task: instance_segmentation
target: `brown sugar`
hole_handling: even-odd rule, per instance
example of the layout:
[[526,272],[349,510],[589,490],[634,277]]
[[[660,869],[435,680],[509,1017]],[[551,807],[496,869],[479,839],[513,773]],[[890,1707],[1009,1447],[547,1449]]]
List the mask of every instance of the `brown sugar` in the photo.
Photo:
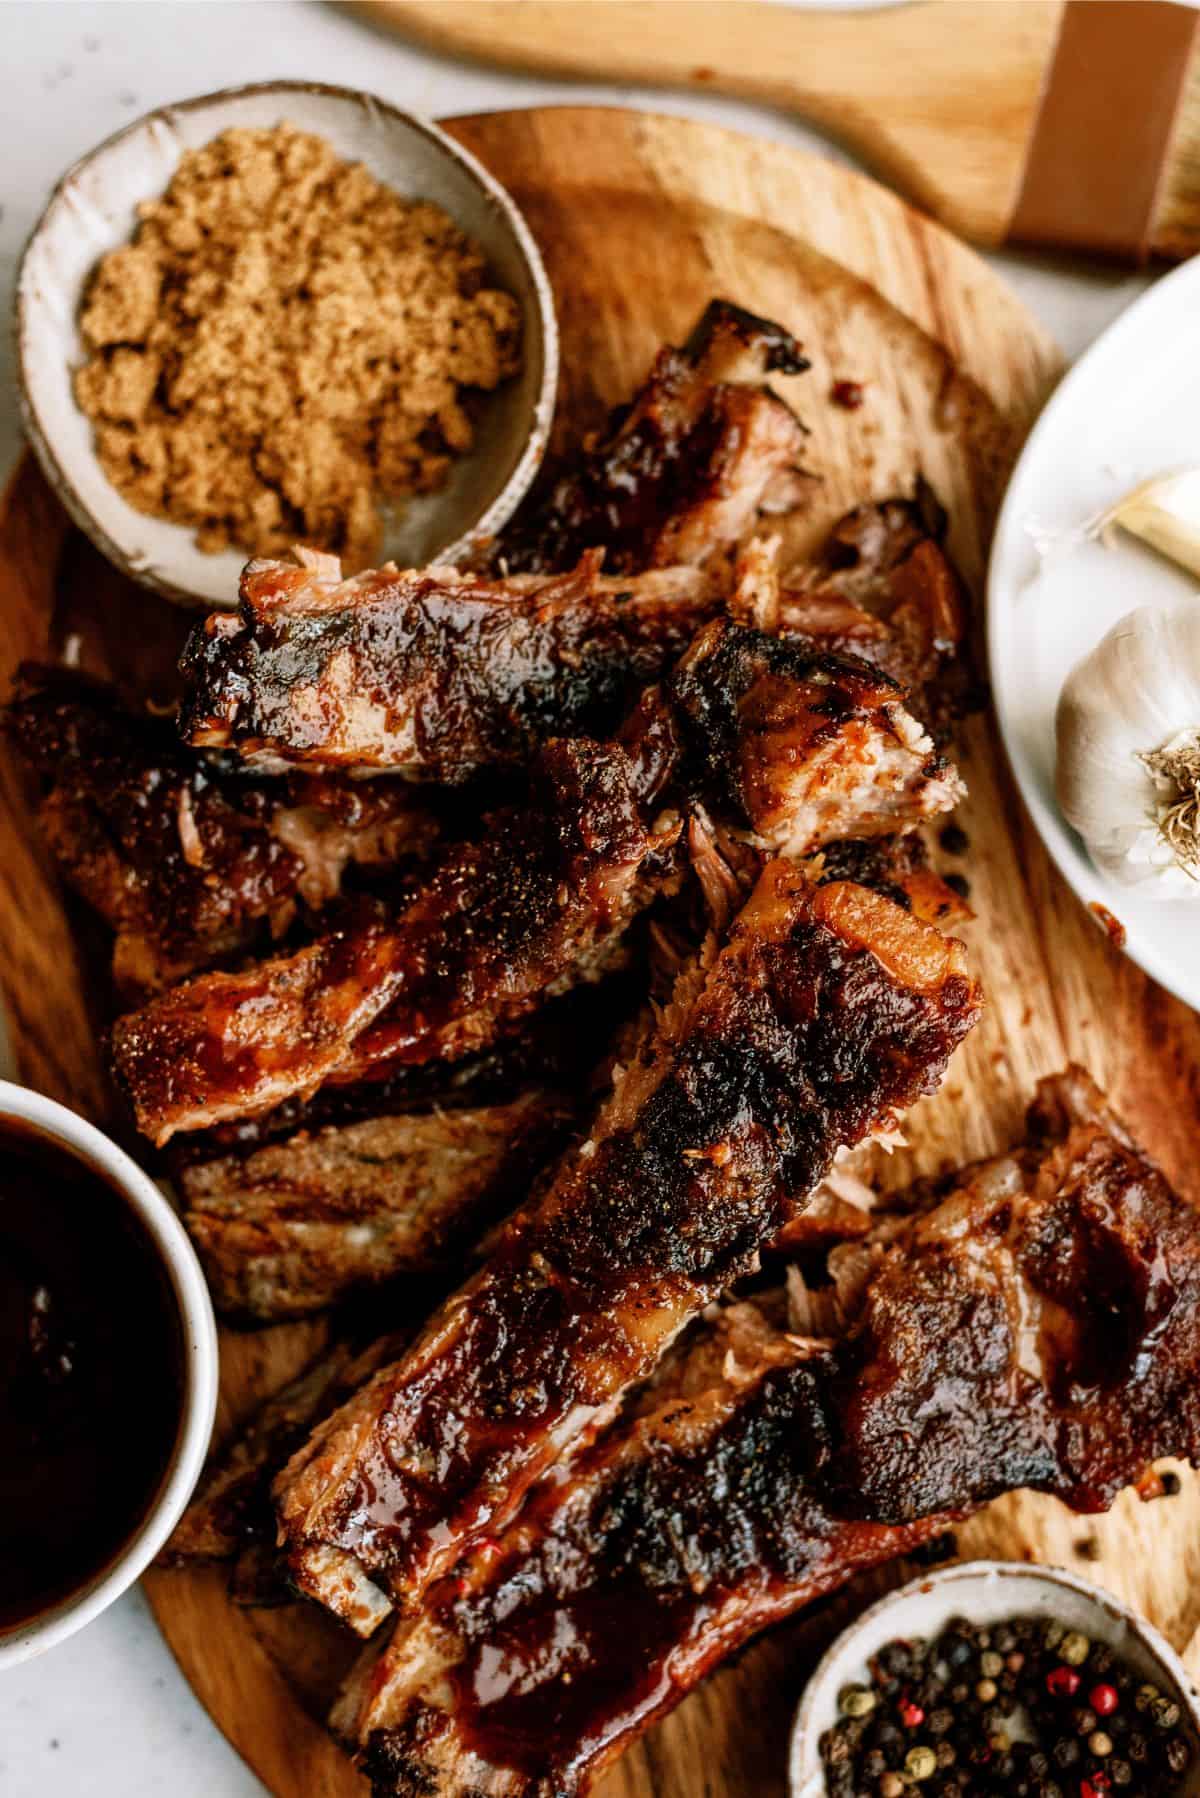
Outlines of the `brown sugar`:
[[437,488],[474,439],[468,390],[492,390],[519,367],[520,313],[513,296],[484,285],[485,257],[439,207],[400,197],[361,166],[341,161],[327,141],[283,123],[273,129],[233,129],[184,156],[163,198],[142,204],[134,240],[101,259],[85,293],[80,329],[90,357],[75,375],[76,400],[94,425],[97,453],[109,479],[136,509],[193,527],[199,547],[274,554],[298,541],[334,552],[353,568],[378,558],[384,503]]

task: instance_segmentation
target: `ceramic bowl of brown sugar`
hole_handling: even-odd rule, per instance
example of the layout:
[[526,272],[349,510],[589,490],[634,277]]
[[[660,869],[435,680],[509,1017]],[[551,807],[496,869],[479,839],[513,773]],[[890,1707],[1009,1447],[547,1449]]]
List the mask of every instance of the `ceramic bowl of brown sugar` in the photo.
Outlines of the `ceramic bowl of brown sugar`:
[[19,271],[16,314],[21,398],[26,430],[48,478],[72,517],[113,564],[176,602],[233,606],[241,568],[251,555],[278,555],[300,542],[342,557],[345,572],[394,560],[405,567],[462,560],[501,529],[534,477],[549,433],[557,379],[557,333],[550,285],[529,228],[503,186],[442,130],[363,92],[302,82],[276,82],[224,91],[160,109],[108,139],[63,175],[30,239]]

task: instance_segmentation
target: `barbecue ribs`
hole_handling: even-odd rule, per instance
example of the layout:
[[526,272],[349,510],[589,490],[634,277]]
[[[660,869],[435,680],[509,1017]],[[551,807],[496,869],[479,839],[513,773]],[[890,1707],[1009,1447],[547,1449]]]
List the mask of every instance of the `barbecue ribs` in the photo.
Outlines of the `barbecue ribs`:
[[[786,644],[723,620],[705,626],[676,675],[642,699],[617,742],[553,741],[536,758],[534,800],[485,819],[479,840],[450,848],[406,910],[395,918],[376,912],[286,956],[271,958],[242,973],[208,975],[180,986],[114,1028],[114,1065],[142,1130],[156,1140],[271,1107],[332,1077],[358,1078],[383,1061],[453,1059],[484,1047],[547,996],[594,974],[637,914],[681,877],[679,804],[719,776],[719,793],[757,842],[799,853],[836,836],[883,833],[952,807],[963,790],[955,771],[936,755],[888,678],[860,661],[823,655],[802,642]],[[717,750],[706,739],[711,727],[721,731]]]
[[[117,1021],[113,1035],[114,1066],[133,1103],[139,1127],[156,1140],[272,1107],[337,1075],[359,1079],[384,1058],[414,1062],[457,1059],[484,1048],[546,997],[611,965],[606,957],[632,917],[674,876],[678,819],[644,822],[630,759],[619,748],[582,742],[550,744],[543,752],[532,804],[486,817],[480,841],[451,847],[399,918],[377,909],[289,955],[267,959],[237,974],[206,975],[177,987],[141,1011]],[[363,1042],[372,1026],[378,1026],[375,1042]]]
[[770,862],[722,950],[703,957],[679,982],[673,1003],[638,1061],[624,1070],[585,1144],[565,1159],[539,1208],[511,1223],[479,1275],[436,1315],[409,1357],[380,1376],[314,1436],[277,1484],[281,1527],[295,1582],[361,1628],[375,1623],[386,1603],[371,1574],[407,1603],[485,1533],[507,1523],[538,1474],[600,1427],[628,1385],[645,1377],[678,1330],[755,1262],[842,1150],[887,1124],[918,1095],[935,1089],[950,1054],[978,1016],[979,998],[959,945],[868,890],[837,882],[816,889],[786,861]]
[[400,1274],[461,1267],[469,1249],[518,1197],[527,1178],[565,1136],[572,1110],[553,1094],[534,1088],[505,1103],[401,1112],[299,1132],[283,1141],[186,1165],[177,1176],[186,1226],[198,1251],[216,1306],[227,1313],[261,1322],[302,1315],[333,1303],[350,1291]]
[[838,1320],[840,1341],[818,1343],[779,1327],[777,1300],[733,1305],[691,1339],[666,1377],[558,1480],[535,1492],[515,1524],[429,1593],[420,1616],[401,1621],[379,1657],[366,1658],[335,1713],[339,1730],[361,1747],[377,1798],[574,1798],[645,1727],[755,1633],[839,1585],[862,1566],[895,1556],[1002,1491],[1031,1482],[1079,1509],[1103,1509],[1157,1457],[1200,1454],[1200,1224],[1114,1122],[1088,1077],[1076,1069],[1041,1084],[1026,1143],[1009,1155],[915,1190],[906,1203],[933,1209],[886,1221],[873,1241],[833,1251],[826,1309]]
[[460,782],[481,766],[523,764],[538,744],[553,736],[601,736],[613,731],[642,689],[671,667],[701,622],[718,610],[721,590],[698,569],[686,567],[621,578],[600,574],[601,554],[589,554],[572,573],[490,582],[448,567],[402,572],[393,565],[342,580],[338,559],[301,549],[288,561],[251,561],[242,575],[239,611],[215,613],[192,631],[181,663],[188,686],[180,718],[180,733],[192,746],[228,748],[269,771],[289,766],[386,770],[423,780]]
[[[1158,1455],[1200,1459],[1200,1222],[1125,1132],[1086,1073],[1074,1068],[1042,1084],[1029,1116],[1029,1139],[1012,1154],[965,1171],[942,1204],[916,1222],[903,1244],[887,1252],[873,1278],[844,1361],[844,1383],[837,1400],[843,1428],[835,1469],[848,1499],[877,1519],[906,1520],[934,1507],[965,1507],[1019,1485],[1054,1492],[1078,1510],[1102,1509]],[[947,1326],[947,1315],[971,1320],[969,1334]]]
[[[598,575],[599,552],[588,552],[573,573],[489,583],[451,569],[404,573],[387,568],[342,582],[335,559],[298,551],[294,562],[251,563],[243,576],[240,612],[215,614],[193,631],[182,663],[190,684],[179,721],[182,734],[194,746],[234,750],[260,768],[311,767],[390,771],[425,780],[458,781],[482,767],[523,763],[550,735],[601,735],[614,728],[639,691],[667,671],[702,622],[722,612],[729,585],[686,566],[616,579]],[[812,638],[827,650],[861,656],[894,677],[941,724],[953,717],[963,698],[962,662],[966,612],[960,580],[941,548],[942,519],[926,489],[914,501],[892,500],[851,513],[835,527],[820,565],[793,571],[770,629]]]
[[683,349],[664,347],[632,402],[613,411],[604,435],[543,475],[496,545],[495,562],[511,571],[549,572],[573,567],[586,551],[602,547],[608,570],[622,573],[686,563],[702,564],[734,547],[752,531],[761,515],[792,510],[803,493],[804,430],[792,411],[765,383],[769,374],[797,375],[809,366],[788,331],[723,300],[710,303]]
[[355,786],[333,779],[258,780],[228,758],[200,756],[181,747],[170,719],[125,707],[114,687],[62,668],[24,668],[6,715],[6,728],[46,788],[39,815],[44,835],[67,880],[115,932],[114,971],[119,989],[132,996],[157,991],[188,973],[236,955],[283,932],[301,903],[314,910],[337,896],[347,865],[381,866],[430,851],[438,829],[434,814],[403,785],[390,781]]

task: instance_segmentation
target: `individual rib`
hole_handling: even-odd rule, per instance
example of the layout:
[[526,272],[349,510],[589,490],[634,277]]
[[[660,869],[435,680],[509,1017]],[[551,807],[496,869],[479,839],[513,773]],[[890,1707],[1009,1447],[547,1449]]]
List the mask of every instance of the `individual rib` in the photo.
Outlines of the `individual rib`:
[[432,1107],[300,1131],[279,1142],[186,1165],[177,1177],[186,1226],[199,1254],[215,1304],[227,1314],[264,1323],[304,1315],[395,1276],[461,1267],[471,1247],[520,1195],[528,1177],[565,1137],[572,1109],[556,1095],[532,1088],[509,1102],[479,1107]]
[[541,572],[572,567],[589,549],[603,548],[608,570],[622,573],[722,557],[753,533],[761,516],[791,510],[803,494],[804,429],[789,407],[766,383],[770,374],[796,375],[809,367],[795,339],[781,326],[719,299],[709,305],[683,348],[664,347],[631,403],[614,410],[601,437],[547,471],[496,544],[494,562],[508,569]]
[[[619,578],[600,574],[600,551],[589,551],[571,572],[490,582],[452,568],[402,572],[391,566],[342,581],[336,559],[299,550],[291,560],[250,563],[242,577],[240,610],[215,614],[193,630],[182,661],[189,685],[180,716],[180,733],[192,746],[231,750],[268,772],[290,767],[387,771],[422,780],[459,781],[481,768],[521,764],[550,736],[607,734],[646,686],[668,671],[700,624],[722,610],[730,582],[686,566]],[[944,516],[923,487],[914,501],[895,499],[851,512],[835,526],[818,564],[790,572],[774,629],[811,637],[834,652],[859,654],[897,679],[940,724],[962,707],[966,607],[961,582],[941,547]]]
[[315,1434],[278,1482],[280,1524],[296,1584],[338,1610],[376,1578],[407,1603],[486,1532],[504,1526],[536,1478],[557,1458],[595,1433],[629,1384],[645,1377],[679,1329],[744,1272],[798,1210],[839,1151],[890,1124],[915,1097],[935,1089],[950,1054],[978,1016],[979,996],[959,945],[872,892],[841,882],[816,889],[788,862],[769,863],[725,943],[682,977],[659,1030],[621,1075],[587,1142],[566,1158],[538,1209],[509,1226],[482,1272],[437,1314],[412,1352]]
[[126,707],[114,687],[69,670],[27,666],[5,715],[6,727],[44,787],[39,822],[63,875],[115,932],[114,970],[119,988],[134,997],[159,990],[196,969],[231,958],[284,933],[301,907],[316,911],[338,896],[348,867],[377,868],[428,854],[439,832],[436,814],[409,788],[391,780],[358,787],[336,778],[259,779],[227,758],[199,755],[180,746],[170,718]]
[[604,576],[599,553],[589,555],[570,573],[492,581],[448,567],[401,571],[392,565],[343,580],[337,558],[299,549],[287,560],[249,562],[242,576],[239,611],[215,613],[192,631],[182,659],[187,689],[180,716],[180,733],[192,746],[235,750],[253,766],[386,771],[425,781],[458,782],[482,767],[521,765],[550,736],[608,735],[637,698],[682,652],[699,624],[719,609],[721,589],[695,568],[666,569],[634,577]]
[[[1011,1154],[959,1175],[947,1200],[916,1223],[903,1244],[888,1252],[872,1280],[846,1357],[838,1401],[842,1440],[834,1470],[848,1501],[878,1519],[908,1519],[935,1505],[965,1506],[1020,1485],[1053,1492],[1079,1510],[1103,1509],[1158,1456],[1200,1457],[1200,1222],[1120,1125],[1091,1079],[1078,1067],[1040,1084],[1025,1143]],[[969,1336],[944,1328],[950,1308],[972,1321]]]

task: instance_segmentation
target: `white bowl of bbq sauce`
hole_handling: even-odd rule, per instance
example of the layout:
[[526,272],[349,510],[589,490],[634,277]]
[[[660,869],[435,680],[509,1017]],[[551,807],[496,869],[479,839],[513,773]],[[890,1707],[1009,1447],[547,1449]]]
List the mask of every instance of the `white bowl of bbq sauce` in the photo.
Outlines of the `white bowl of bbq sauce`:
[[[916,1579],[872,1605],[834,1641],[808,1682],[796,1716],[790,1745],[789,1790],[792,1798],[826,1798],[827,1786],[820,1751],[820,1739],[836,1722],[843,1690],[869,1681],[869,1663],[888,1642],[936,1639],[956,1616],[985,1629],[1021,1616],[1057,1622],[1113,1649],[1137,1677],[1175,1699],[1190,1735],[1200,1736],[1200,1699],[1182,1662],[1163,1636],[1147,1621],[1106,1590],[1062,1568],[1021,1563],[979,1560],[953,1564]],[[1180,1791],[1189,1798],[1200,1794],[1200,1767],[1195,1759]],[[1067,1782],[1062,1789],[1074,1794],[1079,1781]],[[921,1791],[921,1784],[910,1781],[910,1790]]]
[[194,1251],[172,1208],[146,1174],[102,1132],[63,1106],[9,1082],[0,1082],[0,1671],[57,1644],[95,1618],[141,1575],[175,1529],[202,1468],[215,1416],[218,1364],[216,1329],[209,1295]]

